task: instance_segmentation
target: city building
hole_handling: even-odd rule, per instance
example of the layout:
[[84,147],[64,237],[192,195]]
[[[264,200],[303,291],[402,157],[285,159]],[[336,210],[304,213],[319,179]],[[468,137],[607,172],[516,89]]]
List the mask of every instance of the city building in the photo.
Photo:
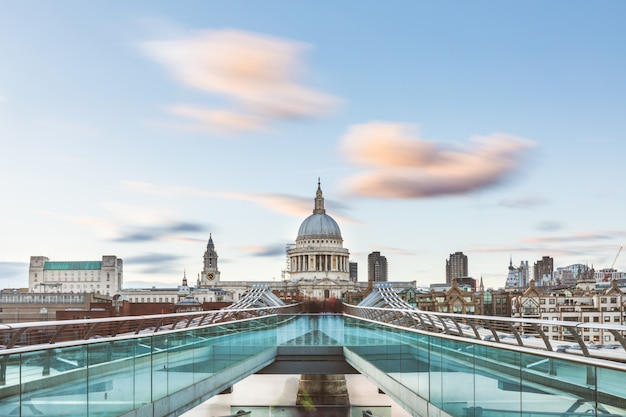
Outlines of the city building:
[[[283,272],[283,281],[232,281],[221,277],[215,243],[211,234],[203,258],[202,270],[199,275],[196,287],[186,287],[186,276],[181,287],[169,289],[125,289],[120,292],[123,298],[135,303],[151,303],[166,300],[177,302],[186,297],[188,302],[194,299],[201,303],[236,302],[255,284],[266,285],[280,298],[287,302],[336,299],[341,301],[349,294],[356,297],[367,290],[367,283],[358,283],[356,278],[357,264],[349,262],[349,250],[343,247],[343,239],[339,225],[326,211],[321,184],[318,179],[318,185],[313,204],[313,211],[300,225],[294,244],[286,244],[286,266]],[[410,283],[396,283],[395,286],[410,286]]]
[[430,291],[424,290],[415,292],[416,307],[425,311],[430,311],[450,313],[484,315],[510,317],[511,311],[510,294],[503,290],[484,290],[482,284],[480,292],[475,290],[475,283],[469,283],[459,284],[458,280],[453,280],[451,285],[443,284],[435,284],[431,286]]
[[[563,267],[558,267],[553,273],[553,278],[550,282],[551,284],[566,287],[572,287],[576,286],[579,279],[583,278],[591,274],[593,274],[588,266],[583,264],[573,264]],[[545,284],[549,281],[545,279],[539,282],[542,284],[537,286],[549,286]],[[595,285],[595,276],[591,277]]]
[[[59,312],[71,312],[71,318],[101,317],[102,311],[101,305],[111,304],[111,297],[88,292],[78,293],[62,293],[52,292],[48,293],[15,291],[11,290],[2,290],[0,294],[0,323],[12,323],[56,320]],[[92,311],[92,306],[98,305]],[[107,318],[110,313],[106,313]]]
[[[339,226],[333,218],[326,213],[321,185],[318,179],[318,186],[314,203],[313,213],[301,223],[296,240],[296,247],[289,250],[290,266],[289,273],[291,282],[313,283],[332,282],[339,284],[344,281],[349,281],[349,250],[343,247],[343,240]],[[317,293],[316,297],[321,296]]]
[[530,273],[529,268],[528,261],[521,261],[519,267],[514,267],[512,263],[512,256],[510,262],[508,269],[508,273],[505,285],[505,288],[510,290],[528,288],[530,281]]
[[122,290],[123,274],[123,260],[115,256],[103,256],[100,261],[50,261],[46,256],[31,256],[29,268],[29,292],[50,293],[91,293],[108,295],[112,296]]
[[372,283],[375,282],[388,282],[388,268],[387,259],[384,255],[383,257],[380,252],[375,251],[368,255],[368,282]]
[[[343,247],[343,239],[339,225],[326,211],[321,185],[318,179],[312,214],[305,218],[299,227],[295,242],[286,245],[286,264],[280,281],[237,281],[225,279],[221,275],[216,247],[212,234],[210,234],[202,260],[202,268],[195,281],[195,286],[189,286],[186,271],[179,286],[168,288],[123,288],[123,261],[115,256],[103,256],[101,261],[84,261],[52,262],[44,256],[32,256],[29,271],[29,292],[21,295],[9,294],[11,303],[41,301],[42,305],[34,303],[30,306],[36,309],[28,315],[36,315],[40,311],[47,311],[45,318],[87,316],[96,316],[88,313],[93,305],[98,304],[98,316],[155,314],[186,310],[220,308],[239,300],[255,285],[266,285],[285,302],[344,300],[356,304],[365,297],[371,289],[367,282],[358,282],[358,264],[349,260],[349,250]],[[387,281],[387,259],[383,256],[378,256],[377,281]],[[71,308],[73,312],[69,313],[68,307],[64,304],[42,310],[55,300],[70,300],[79,304]],[[390,286],[398,291],[415,287],[417,283],[413,282],[389,282]],[[95,295],[91,299],[84,297],[75,297],[76,293]],[[112,308],[102,309],[101,303],[108,303]],[[54,293],[54,298],[43,297],[49,293]],[[10,314],[18,314],[10,308]]]
[[357,282],[358,280],[358,263],[356,262],[351,262],[353,261],[349,262],[349,276],[351,281],[353,282]]
[[533,277],[536,283],[541,283],[540,286],[547,286],[554,285],[553,280],[554,265],[554,261],[552,257],[547,256],[543,256],[541,260],[537,260],[533,266]]
[[455,279],[468,276],[468,257],[461,252],[455,252],[454,254],[450,254],[449,258],[446,262],[446,283],[450,285],[453,281]]
[[[626,298],[618,286],[617,281],[613,281],[608,289],[601,291],[590,291],[577,288],[556,291],[544,292],[536,286],[533,279],[529,288],[522,293],[512,298],[512,316],[515,317],[587,323],[622,324],[626,322]],[[584,326],[578,328],[582,330],[584,342],[608,344],[616,343],[616,339],[609,329],[592,329],[586,330]],[[575,341],[563,326],[554,326],[544,325],[543,330],[551,340]]]
[[611,267],[612,268],[605,268],[595,271],[595,281],[602,286],[609,286],[613,280],[621,280],[626,279],[626,273],[622,272],[618,272],[616,269]]

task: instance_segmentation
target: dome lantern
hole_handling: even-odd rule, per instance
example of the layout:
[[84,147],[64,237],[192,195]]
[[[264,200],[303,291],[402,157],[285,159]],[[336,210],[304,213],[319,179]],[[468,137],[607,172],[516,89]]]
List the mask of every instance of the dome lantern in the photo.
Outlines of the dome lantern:
[[320,181],[318,178],[318,188],[316,192],[316,196],[314,202],[314,206],[313,213],[302,222],[298,232],[297,241],[314,238],[320,238],[342,240],[341,232],[339,226],[333,218],[327,214],[324,205],[324,200]]

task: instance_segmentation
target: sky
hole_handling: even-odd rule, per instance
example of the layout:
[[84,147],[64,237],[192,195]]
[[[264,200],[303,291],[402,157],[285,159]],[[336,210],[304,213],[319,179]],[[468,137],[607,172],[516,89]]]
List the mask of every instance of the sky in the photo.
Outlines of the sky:
[[104,254],[123,258],[125,288],[179,286],[185,273],[192,284],[200,272],[209,235],[214,238],[222,281],[266,281],[287,279],[285,246],[295,241],[300,223],[311,214],[319,177],[328,214],[338,222],[351,261],[358,263],[360,281],[367,281],[367,255],[376,250],[388,258],[389,281],[416,281],[419,286],[445,282],[445,261],[459,250],[468,256],[469,274],[491,289],[504,286],[510,262],[533,264],[544,256],[553,256],[555,268],[578,263],[626,271],[626,253],[616,254],[626,243],[625,157],[626,153],[626,24],[626,1],[375,1],[343,2],[239,1],[4,1],[0,2],[0,288],[27,287],[30,256],[45,256],[54,261],[100,260]]

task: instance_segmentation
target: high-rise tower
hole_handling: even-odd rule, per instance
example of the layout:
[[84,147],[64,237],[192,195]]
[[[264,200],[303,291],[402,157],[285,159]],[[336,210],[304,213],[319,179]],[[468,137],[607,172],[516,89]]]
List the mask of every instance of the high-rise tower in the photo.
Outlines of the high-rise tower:
[[388,271],[387,261],[386,257],[381,255],[380,252],[373,252],[368,255],[368,282],[385,282],[389,280],[387,275]]
[[446,260],[446,283],[451,285],[453,280],[459,278],[468,276],[468,257],[461,252],[455,252],[454,254],[450,254],[449,260]]
[[551,281],[553,276],[554,268],[554,261],[552,257],[548,256],[543,256],[541,260],[536,261],[533,267],[533,277],[535,281],[538,286],[542,285],[542,282],[547,281]]

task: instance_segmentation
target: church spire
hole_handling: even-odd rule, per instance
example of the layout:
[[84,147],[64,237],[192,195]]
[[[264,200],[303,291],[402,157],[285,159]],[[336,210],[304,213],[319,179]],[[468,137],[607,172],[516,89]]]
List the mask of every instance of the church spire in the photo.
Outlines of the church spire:
[[324,206],[324,200],[321,188],[321,182],[319,176],[318,179],[318,188],[316,193],[314,210],[313,211],[314,214],[325,214],[326,212]]

